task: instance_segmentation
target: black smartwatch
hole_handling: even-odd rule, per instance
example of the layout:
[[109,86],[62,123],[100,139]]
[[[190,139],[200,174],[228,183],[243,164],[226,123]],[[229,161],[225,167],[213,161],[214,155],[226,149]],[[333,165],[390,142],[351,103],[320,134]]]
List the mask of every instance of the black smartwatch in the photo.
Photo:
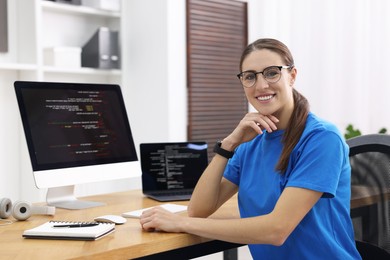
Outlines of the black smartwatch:
[[226,158],[226,159],[230,159],[234,155],[234,151],[228,151],[222,148],[221,147],[222,142],[221,141],[217,141],[217,142],[214,147],[214,150],[213,151],[218,154]]

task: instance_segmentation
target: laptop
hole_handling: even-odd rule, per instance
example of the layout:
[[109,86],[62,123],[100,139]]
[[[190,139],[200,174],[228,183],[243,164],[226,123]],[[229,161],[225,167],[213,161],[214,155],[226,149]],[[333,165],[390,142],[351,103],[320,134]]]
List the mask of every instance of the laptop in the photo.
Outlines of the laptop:
[[200,142],[177,142],[155,143],[140,143],[140,156],[142,172],[142,186],[143,194],[148,197],[158,201],[176,201],[189,200],[196,185],[200,177],[208,164],[207,142],[202,141]]

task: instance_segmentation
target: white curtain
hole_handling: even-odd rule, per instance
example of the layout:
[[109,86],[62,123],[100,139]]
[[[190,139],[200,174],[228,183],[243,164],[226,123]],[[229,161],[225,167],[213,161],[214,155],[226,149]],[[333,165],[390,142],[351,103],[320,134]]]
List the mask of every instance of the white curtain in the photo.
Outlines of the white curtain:
[[321,117],[335,123],[343,134],[348,124],[352,124],[364,134],[377,133],[381,127],[387,128],[390,135],[390,114],[388,110],[390,102],[390,1],[384,0],[293,0],[248,0],[249,43],[261,37],[270,37],[279,39],[288,45],[293,54],[298,72],[298,78],[296,82],[296,88],[309,99],[312,111]]

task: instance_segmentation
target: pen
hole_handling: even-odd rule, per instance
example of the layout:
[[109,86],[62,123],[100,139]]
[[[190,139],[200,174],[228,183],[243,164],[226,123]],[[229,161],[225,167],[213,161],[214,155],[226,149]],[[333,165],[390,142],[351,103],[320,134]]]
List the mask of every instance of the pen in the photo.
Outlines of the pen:
[[52,227],[57,228],[73,228],[86,227],[90,227],[99,225],[99,223],[86,223],[84,224],[71,224],[59,225],[55,225]]

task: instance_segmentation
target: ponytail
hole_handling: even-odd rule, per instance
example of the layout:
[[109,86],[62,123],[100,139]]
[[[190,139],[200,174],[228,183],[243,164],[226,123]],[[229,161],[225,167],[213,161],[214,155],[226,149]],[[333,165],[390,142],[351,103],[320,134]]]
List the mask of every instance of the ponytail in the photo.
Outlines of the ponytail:
[[295,89],[293,87],[294,109],[285,132],[282,139],[283,149],[280,157],[276,167],[276,170],[280,171],[283,175],[287,169],[291,152],[299,141],[302,134],[305,128],[306,122],[307,117],[309,113],[309,104],[307,99]]

